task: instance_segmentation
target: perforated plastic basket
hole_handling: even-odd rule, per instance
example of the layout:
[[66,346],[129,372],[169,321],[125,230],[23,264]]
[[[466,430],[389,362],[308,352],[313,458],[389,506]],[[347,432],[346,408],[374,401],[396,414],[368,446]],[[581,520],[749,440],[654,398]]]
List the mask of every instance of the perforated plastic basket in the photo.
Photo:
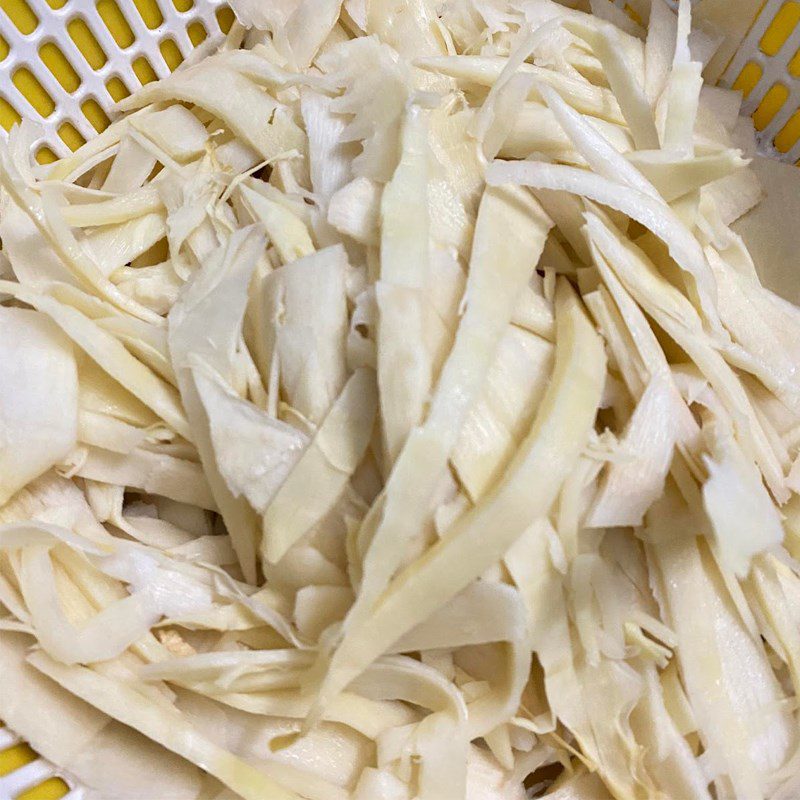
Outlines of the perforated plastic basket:
[[38,160],[45,162],[73,150],[104,127],[114,115],[114,104],[145,83],[168,75],[206,38],[227,32],[234,16],[223,0],[0,0],[0,79],[0,125],[7,130],[23,116],[34,118],[44,125],[44,137],[39,143]]
[[[723,74],[720,83],[742,91],[744,95],[743,113],[752,114],[762,154],[792,163],[800,163],[800,2],[796,0],[767,0]],[[731,12],[735,14],[736,0],[729,0]]]
[[[114,116],[114,104],[144,83],[163,77],[176,68],[203,40],[228,32],[234,16],[223,0],[0,0],[0,135],[26,115],[44,124],[44,137],[37,143],[37,158],[43,163],[72,151],[105,127]],[[743,38],[721,75],[720,84],[740,90],[745,97],[743,111],[753,117],[762,154],[800,165],[800,0],[726,0],[731,15],[741,14],[744,7],[758,10]],[[10,730],[0,727],[0,800],[79,800],[83,793],[57,777],[53,768],[20,741]],[[613,0],[624,8],[626,0]]]

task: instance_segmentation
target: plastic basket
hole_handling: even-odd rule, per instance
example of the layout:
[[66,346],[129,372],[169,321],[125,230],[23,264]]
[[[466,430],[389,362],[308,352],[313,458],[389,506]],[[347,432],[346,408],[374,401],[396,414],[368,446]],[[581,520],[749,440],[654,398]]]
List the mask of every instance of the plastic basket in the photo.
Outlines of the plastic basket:
[[17,0],[0,0],[0,73],[0,126],[7,131],[25,115],[43,124],[45,134],[37,144],[37,156],[42,163],[64,155],[106,127],[114,113],[114,104],[147,82],[167,76],[206,38],[228,32],[233,19],[231,9],[220,0]]
[[744,96],[743,113],[752,115],[761,153],[791,163],[800,163],[800,2],[796,0],[767,0],[722,76],[721,83],[742,91]]
[[[73,150],[108,124],[114,115],[114,104],[143,84],[169,74],[205,39],[228,32],[234,16],[223,0],[0,0],[0,135],[26,115],[42,123],[45,135],[37,143],[37,157],[43,164]],[[742,26],[744,35],[728,64],[722,67],[720,84],[743,91],[744,113],[752,114],[761,153],[792,163],[800,163],[800,0],[765,0],[750,23]],[[0,727],[0,800],[80,800],[82,791],[68,786],[51,767],[7,729]],[[727,0],[731,15],[737,13],[737,0]],[[613,0],[624,8],[626,0]]]

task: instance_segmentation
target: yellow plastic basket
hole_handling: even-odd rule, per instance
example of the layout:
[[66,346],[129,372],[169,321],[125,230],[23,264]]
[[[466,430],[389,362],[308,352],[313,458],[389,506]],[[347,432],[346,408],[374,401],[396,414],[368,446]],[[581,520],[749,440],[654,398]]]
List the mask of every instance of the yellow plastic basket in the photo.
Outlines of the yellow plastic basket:
[[[43,124],[44,135],[37,143],[37,158],[44,164],[78,147],[108,124],[114,115],[114,104],[143,84],[167,75],[186,59],[193,49],[210,37],[219,37],[229,30],[234,16],[223,0],[0,0],[0,126],[7,131],[25,115]],[[740,90],[744,96],[744,112],[752,115],[761,153],[800,165],[800,0],[699,0],[720,18],[731,17],[729,51],[715,70],[721,84]],[[0,800],[80,800],[81,790],[71,790],[50,766],[6,728],[0,727]]]

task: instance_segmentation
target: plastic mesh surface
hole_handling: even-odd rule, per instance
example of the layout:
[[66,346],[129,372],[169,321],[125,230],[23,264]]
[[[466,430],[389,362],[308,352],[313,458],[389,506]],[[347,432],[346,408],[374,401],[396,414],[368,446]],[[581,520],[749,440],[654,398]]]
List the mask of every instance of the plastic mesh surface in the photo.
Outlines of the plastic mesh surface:
[[744,92],[743,112],[753,116],[760,147],[763,153],[793,163],[800,160],[800,2],[796,0],[767,0],[749,32],[723,75],[723,83]]
[[33,117],[45,127],[38,154],[41,161],[64,155],[107,126],[114,113],[114,104],[143,84],[171,73],[203,40],[226,33],[232,21],[232,11],[220,0],[0,0],[0,126],[7,130],[23,116]]

